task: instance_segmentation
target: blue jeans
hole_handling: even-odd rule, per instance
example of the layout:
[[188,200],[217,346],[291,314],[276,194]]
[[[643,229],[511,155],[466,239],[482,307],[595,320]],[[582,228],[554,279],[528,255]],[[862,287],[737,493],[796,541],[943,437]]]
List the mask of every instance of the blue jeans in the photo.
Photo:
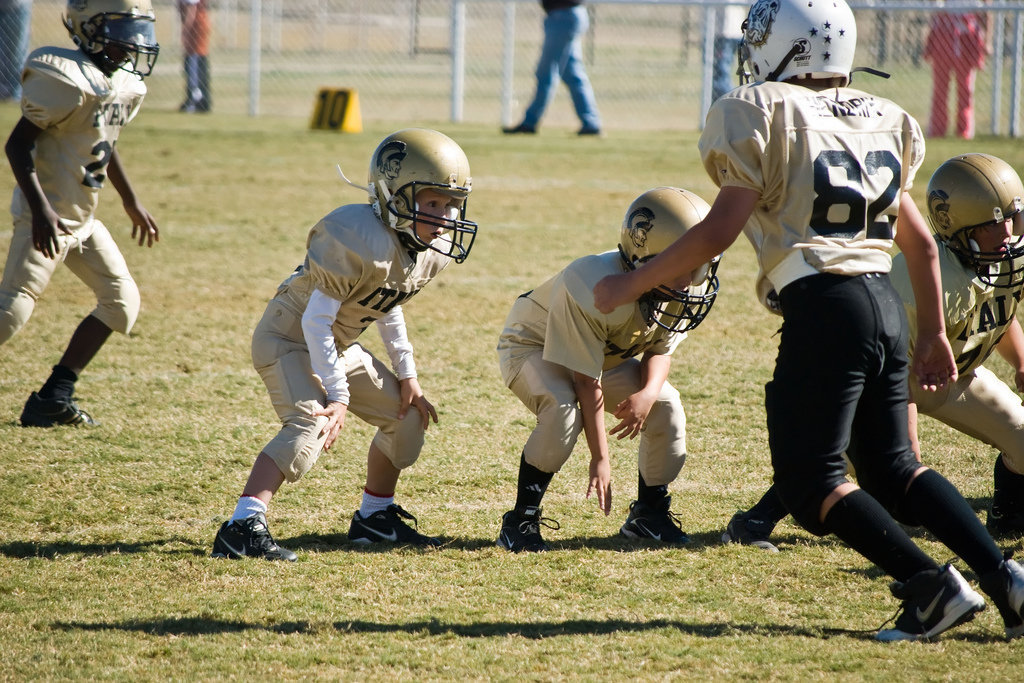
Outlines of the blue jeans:
[[0,99],[21,99],[21,74],[28,51],[29,29],[31,14],[31,2],[20,1],[0,3]]
[[739,80],[736,72],[738,64],[737,49],[741,41],[741,38],[729,38],[717,35],[714,40],[714,60],[712,95],[712,102],[739,85]]
[[551,11],[544,20],[544,41],[539,61],[536,69],[537,87],[535,95],[524,116],[523,126],[536,127],[555,92],[558,76],[566,84],[570,91],[575,110],[584,128],[600,129],[601,123],[591,84],[583,66],[581,37],[589,27],[589,19],[586,9],[582,6]]

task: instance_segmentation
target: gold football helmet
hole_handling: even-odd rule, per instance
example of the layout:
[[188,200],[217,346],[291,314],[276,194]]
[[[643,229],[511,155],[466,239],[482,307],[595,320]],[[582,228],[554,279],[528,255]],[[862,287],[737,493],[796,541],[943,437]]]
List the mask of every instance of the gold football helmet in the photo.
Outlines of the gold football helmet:
[[[379,144],[370,161],[369,181],[374,209],[381,220],[397,231],[400,239],[410,248],[421,251],[429,248],[452,258],[457,263],[463,262],[468,256],[477,232],[477,224],[466,219],[466,205],[472,186],[468,159],[459,145],[446,135],[431,129],[409,128],[392,133]],[[417,192],[428,187],[463,201],[457,215],[441,219],[419,212],[415,199]],[[413,228],[414,221],[444,228],[445,235],[428,243],[421,241]]]
[[151,0],[68,0],[63,22],[75,43],[109,76],[119,68],[144,78],[151,73],[160,50],[155,35],[155,17]]
[[[978,153],[967,153],[947,160],[932,175],[927,190],[929,218],[933,228],[943,243],[960,258],[963,263],[977,272],[980,280],[988,285],[1015,286],[1024,281],[1024,216],[1021,212],[1024,207],[1024,187],[1019,176],[1009,164],[994,156]],[[1013,224],[1011,240],[1003,250],[986,252],[981,251],[972,236],[975,229],[1001,222],[1012,218]]]
[[[628,208],[620,230],[618,250],[626,268],[631,271],[662,252],[692,227],[704,219],[711,207],[704,200],[692,192],[674,187],[658,187],[645,192],[635,199]],[[639,301],[649,324],[656,324],[668,330],[681,332],[693,329],[707,316],[717,296],[719,282],[716,274],[721,256],[693,271],[690,285],[683,291],[663,286],[647,292]]]

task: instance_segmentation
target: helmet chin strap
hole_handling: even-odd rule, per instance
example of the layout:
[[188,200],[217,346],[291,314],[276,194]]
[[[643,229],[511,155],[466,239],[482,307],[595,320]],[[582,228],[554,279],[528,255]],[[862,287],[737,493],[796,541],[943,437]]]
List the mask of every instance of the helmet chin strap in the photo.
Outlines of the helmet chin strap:
[[801,48],[798,44],[794,44],[775,69],[766,76],[766,81],[776,81],[779,75],[783,72],[794,57],[801,52]]
[[[369,198],[376,208],[378,214],[382,220],[387,220],[392,228],[396,227],[397,222],[397,218],[389,213],[387,219],[384,218],[385,212],[384,207],[380,207],[375,191],[375,186],[371,183],[365,186],[358,185],[347,178],[343,172],[339,164],[337,164],[336,169],[342,181],[351,186],[367,193]],[[380,189],[386,200],[390,200],[390,194],[385,185],[381,182]]]

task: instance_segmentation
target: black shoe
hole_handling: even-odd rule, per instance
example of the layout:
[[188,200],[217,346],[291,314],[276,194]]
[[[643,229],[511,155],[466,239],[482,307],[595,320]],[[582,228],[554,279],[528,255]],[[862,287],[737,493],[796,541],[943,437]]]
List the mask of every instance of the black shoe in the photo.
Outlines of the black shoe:
[[1024,569],[1008,556],[996,571],[980,578],[979,585],[992,599],[996,605],[1004,621],[1006,637],[1012,639],[1024,636]]
[[743,511],[738,511],[730,520],[721,538],[723,543],[734,543],[753,546],[771,552],[779,552],[777,547],[768,540],[774,527],[769,522],[751,517]]
[[530,126],[522,123],[513,127],[503,127],[502,132],[506,134],[536,134],[536,126]]
[[[974,591],[952,565],[947,564],[941,568],[921,571],[905,582],[895,581],[890,585],[891,594],[902,600],[901,611],[894,624],[894,628],[880,630],[876,635],[876,639],[887,642],[903,640],[923,640],[932,638],[953,627],[973,619],[976,613],[985,609],[985,602],[981,595]],[[1019,599],[1024,601],[1024,585],[1022,585]]]
[[263,558],[267,560],[281,560],[295,562],[298,556],[293,552],[277,545],[270,533],[264,513],[259,514],[242,520],[224,522],[220,528],[215,538],[212,554],[214,558],[240,559],[246,557]]
[[549,549],[541,536],[539,529],[541,525],[554,530],[560,529],[559,523],[554,520],[542,517],[542,507],[529,507],[522,513],[512,510],[505,513],[502,517],[502,526],[496,544],[512,552],[543,552]]
[[582,136],[601,136],[602,132],[600,128],[588,126],[582,126],[577,133],[577,135]]
[[37,392],[32,392],[23,409],[20,419],[22,426],[29,427],[52,427],[56,425],[72,425],[99,426],[98,422],[78,406],[74,398],[62,399],[46,399],[39,396]]
[[677,516],[670,511],[671,496],[666,496],[653,505],[636,500],[629,505],[629,514],[627,519],[620,529],[620,534],[633,539],[650,539],[670,544],[686,544],[690,542],[690,538],[681,528],[681,524]]
[[994,504],[988,511],[986,527],[992,536],[999,537],[1017,537],[1024,536],[1024,512],[1018,511],[1003,511]]
[[417,519],[397,504],[391,504],[384,510],[376,512],[364,518],[358,510],[354,513],[348,534],[349,540],[356,544],[388,543],[424,546],[442,546],[440,539],[421,534],[401,520],[404,518],[410,520],[417,526]]

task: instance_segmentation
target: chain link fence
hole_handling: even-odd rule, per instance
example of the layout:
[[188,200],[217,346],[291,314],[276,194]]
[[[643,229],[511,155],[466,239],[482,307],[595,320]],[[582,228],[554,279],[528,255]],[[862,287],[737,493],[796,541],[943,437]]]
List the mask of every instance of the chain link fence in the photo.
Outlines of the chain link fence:
[[[351,88],[358,91],[363,121],[430,122],[460,121],[498,125],[517,122],[534,91],[534,65],[541,49],[543,13],[537,0],[211,0],[213,32],[210,61],[215,112],[310,118],[319,88]],[[584,40],[584,59],[607,131],[644,129],[697,130],[710,103],[716,27],[729,0],[589,0],[591,28]],[[1024,0],[921,2],[852,0],[859,26],[858,64],[891,72],[889,81],[858,73],[857,85],[901,103],[927,128],[932,104],[932,63],[924,59],[931,26],[939,12],[979,12],[984,21],[984,65],[975,72],[973,116],[978,134],[1020,135],[1020,90]],[[149,81],[149,108],[176,109],[185,96],[178,13],[173,0],[155,0],[161,56]],[[63,0],[37,0],[31,3],[30,47],[71,44],[61,22]],[[562,87],[544,118],[545,127],[578,127],[567,92]],[[949,57],[962,48],[959,39],[947,39],[938,52]],[[947,135],[956,133],[957,111],[951,101]],[[11,32],[0,30],[0,53]],[[955,76],[949,97],[956,96]]]

